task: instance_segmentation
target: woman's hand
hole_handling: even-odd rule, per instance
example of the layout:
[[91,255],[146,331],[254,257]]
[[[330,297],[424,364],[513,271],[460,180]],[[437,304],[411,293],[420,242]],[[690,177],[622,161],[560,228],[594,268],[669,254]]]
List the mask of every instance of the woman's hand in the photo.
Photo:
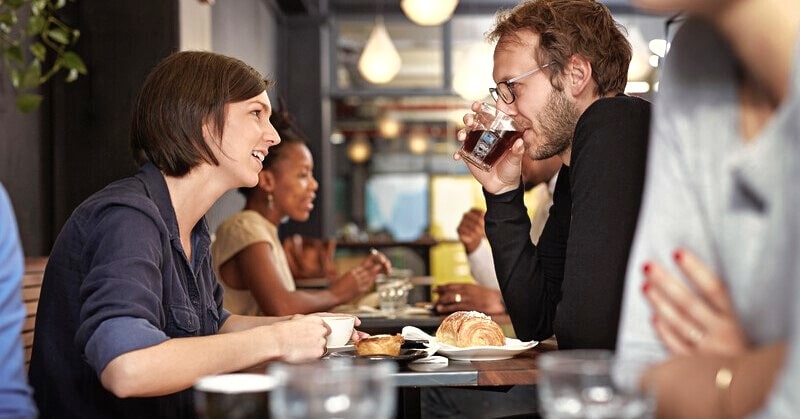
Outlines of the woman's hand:
[[326,352],[326,336],[331,332],[319,316],[306,316],[294,316],[288,320],[278,322],[266,327],[271,330],[270,340],[274,341],[278,346],[281,360],[292,363],[303,362],[320,358]]
[[475,284],[454,283],[438,286],[435,291],[439,296],[435,306],[436,312],[441,313],[450,313],[462,310],[473,310],[482,312],[486,314],[501,314],[505,313],[505,308],[500,291],[494,290]]
[[389,273],[391,270],[391,262],[385,254],[373,248],[370,252],[369,256],[363,260],[360,266],[364,268],[368,271],[374,274],[383,273]]
[[357,266],[346,273],[331,284],[330,289],[334,294],[339,295],[343,297],[342,303],[349,301],[359,296],[371,291],[376,279],[377,273],[362,266]]
[[742,353],[748,346],[745,336],[737,318],[728,292],[721,280],[691,252],[679,248],[674,255],[676,263],[694,290],[689,288],[686,283],[655,263],[645,263],[643,268],[645,277],[643,292],[654,311],[653,324],[661,340],[674,353],[680,355],[696,354],[713,355],[736,355]]

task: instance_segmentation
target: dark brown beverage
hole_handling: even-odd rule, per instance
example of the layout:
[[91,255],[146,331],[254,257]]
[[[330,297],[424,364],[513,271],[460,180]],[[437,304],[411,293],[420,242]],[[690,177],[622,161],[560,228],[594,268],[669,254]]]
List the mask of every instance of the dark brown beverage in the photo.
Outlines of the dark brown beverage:
[[223,374],[215,376],[204,377],[197,382],[194,387],[195,397],[195,410],[199,419],[269,419],[270,415],[269,399],[271,390],[275,387],[276,381],[273,377],[260,374]]
[[500,131],[474,130],[467,133],[467,136],[460,154],[469,162],[484,170],[489,170],[511,147],[517,139],[521,137],[522,132],[513,130],[505,131]]
[[206,419],[270,419],[269,399],[270,395],[268,391],[262,392],[236,393],[206,392],[196,395],[196,404],[195,408],[199,418]]

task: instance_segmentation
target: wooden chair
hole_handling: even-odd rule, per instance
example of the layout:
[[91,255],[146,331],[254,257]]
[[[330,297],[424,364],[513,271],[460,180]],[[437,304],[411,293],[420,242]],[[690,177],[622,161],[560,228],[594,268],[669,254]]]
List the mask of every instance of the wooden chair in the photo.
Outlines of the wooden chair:
[[46,257],[34,257],[25,259],[25,270],[22,287],[22,293],[27,315],[24,324],[22,332],[22,338],[25,350],[25,357],[26,369],[29,366],[34,336],[35,318],[37,310],[43,277],[48,258]]

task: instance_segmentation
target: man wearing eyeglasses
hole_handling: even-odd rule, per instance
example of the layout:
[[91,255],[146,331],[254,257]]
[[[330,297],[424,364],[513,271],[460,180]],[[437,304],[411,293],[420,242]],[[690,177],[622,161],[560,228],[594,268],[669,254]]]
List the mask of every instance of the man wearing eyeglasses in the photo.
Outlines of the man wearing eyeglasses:
[[[632,49],[607,8],[593,0],[535,0],[522,3],[510,11],[501,12],[488,39],[495,41],[493,78],[498,82],[490,91],[498,109],[514,117],[526,129],[509,152],[489,173],[468,165],[473,175],[483,185],[488,206],[485,222],[503,295],[518,338],[543,340],[555,334],[560,348],[615,348],[626,265],[642,194],[651,104],[644,100],[623,95]],[[555,191],[554,205],[538,246],[529,239],[530,223],[523,204],[520,165],[524,154],[538,161],[558,154],[564,162]],[[471,126],[473,116],[467,115],[464,122]],[[462,130],[459,140],[466,138]]]

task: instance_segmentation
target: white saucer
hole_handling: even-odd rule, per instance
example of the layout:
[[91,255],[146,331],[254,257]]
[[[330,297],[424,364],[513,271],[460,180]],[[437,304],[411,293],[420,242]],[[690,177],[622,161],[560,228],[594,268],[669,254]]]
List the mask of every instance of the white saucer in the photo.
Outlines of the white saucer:
[[340,351],[353,350],[355,349],[355,347],[352,343],[348,345],[332,347],[327,347],[326,349],[327,353],[340,352]]

